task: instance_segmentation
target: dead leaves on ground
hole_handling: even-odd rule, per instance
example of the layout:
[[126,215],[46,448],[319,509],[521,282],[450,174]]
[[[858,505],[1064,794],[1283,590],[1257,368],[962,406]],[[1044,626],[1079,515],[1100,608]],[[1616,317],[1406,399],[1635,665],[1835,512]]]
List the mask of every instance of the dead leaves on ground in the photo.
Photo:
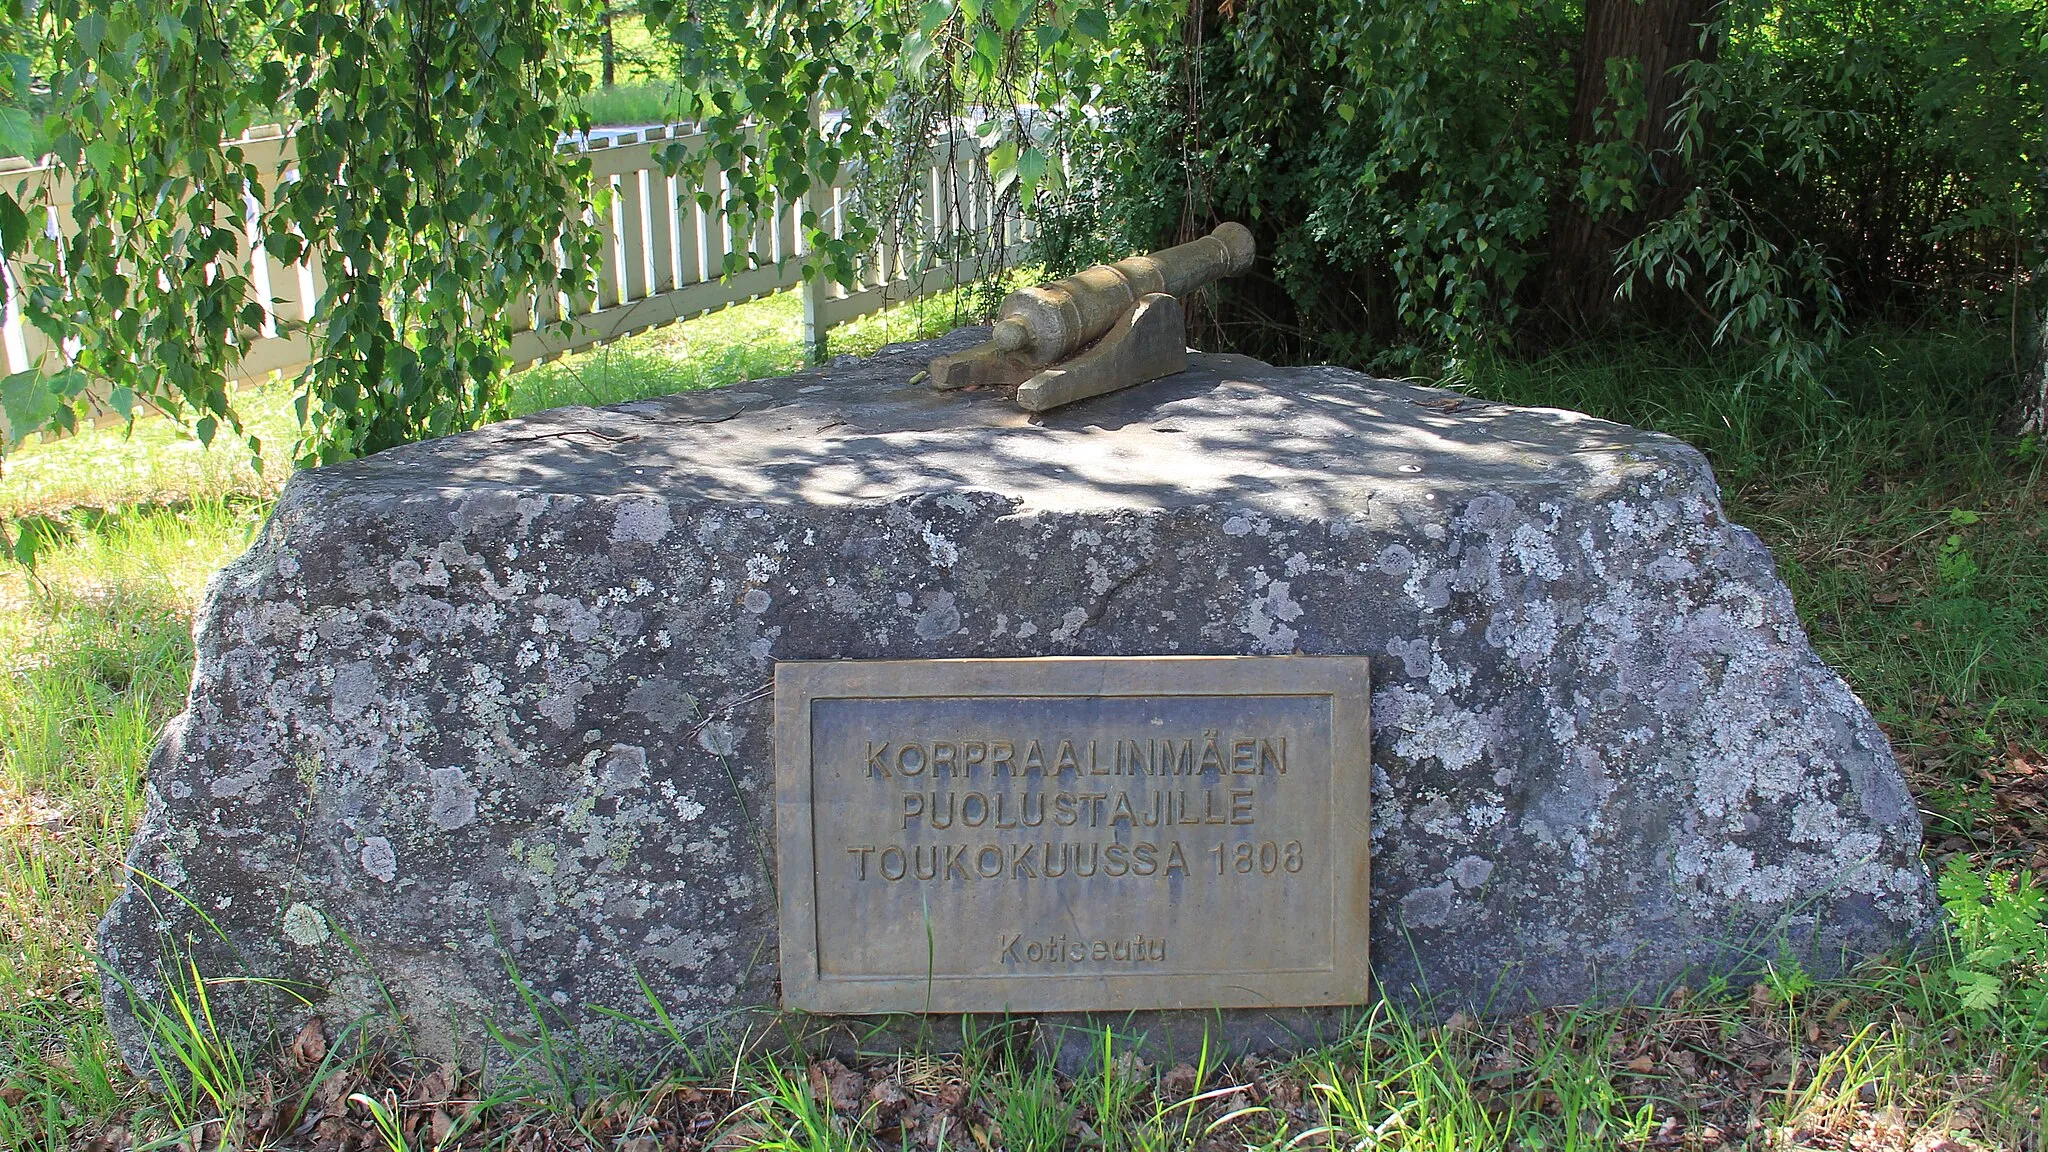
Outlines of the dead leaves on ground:
[[2009,741],[1998,754],[1940,757],[1900,755],[1900,762],[1916,795],[1936,795],[1960,776],[1970,780],[1975,797],[1967,834],[1949,833],[1931,841],[1927,849],[1937,870],[1950,855],[1966,854],[1975,864],[2007,869],[2016,867],[2029,869],[2044,886],[2048,886],[2048,752]]
[[2048,883],[2048,753],[2008,743],[2003,757],[1991,759],[1977,774],[1990,790],[1993,809],[1990,818],[1990,833],[2001,848],[2011,848],[2017,861],[2030,868],[2044,883]]
[[[1908,1049],[1944,1043],[1909,1016],[1847,998],[1788,1006],[1778,991],[1759,983],[1744,1001],[1695,1002],[1682,987],[1663,1006],[1590,1016],[1559,1009],[1510,1020],[1479,1021],[1459,1013],[1412,1044],[1383,1033],[1320,1060],[1284,1061],[1252,1057],[1202,1071],[1187,1063],[1156,1068],[1131,1055],[1117,1061],[1118,1115],[1098,1116],[1099,1086],[1062,1080],[1048,1088],[1070,1112],[1061,1148],[1084,1152],[1130,1144],[1151,1125],[1167,1145],[1216,1152],[1281,1143],[1332,1124],[1331,1100],[1366,1069],[1379,1078],[1372,1107],[1402,1110],[1404,1062],[1421,1050],[1434,1074],[1467,1086],[1470,1102],[1493,1124],[1573,1126],[1601,1145],[1632,1149],[1782,1149],[1982,1152],[1998,1145],[1972,1141],[1985,1126],[1969,1102],[1990,1080],[1907,1086],[1847,1078],[1842,1054],[1891,1043]],[[1019,1091],[1018,1070],[972,1072],[958,1060],[910,1054],[864,1062],[817,1059],[776,1093],[765,1082],[683,1083],[577,1101],[564,1110],[532,1098],[489,1098],[474,1077],[432,1060],[376,1057],[342,1063],[325,1028],[316,1020],[297,1033],[262,1075],[231,1130],[215,1125],[185,1135],[190,1152],[220,1146],[306,1149],[310,1152],[382,1152],[389,1147],[369,1104],[394,1119],[407,1147],[425,1152],[749,1152],[762,1146],[816,1145],[805,1124],[829,1123],[836,1146],[908,1152],[1039,1152],[1045,1134],[1014,1144],[1002,1130],[1006,1092]],[[116,1128],[90,1142],[91,1152],[129,1152],[129,1133]],[[1633,1135],[1616,1130],[1625,1115],[1649,1126]]]
[[937,1148],[972,1143],[986,1147],[990,1119],[984,1102],[971,1102],[963,1070],[955,1063],[908,1055],[858,1071],[830,1058],[811,1064],[807,1075],[813,1101],[833,1114],[835,1123],[877,1137],[895,1137],[885,1142],[894,1146],[899,1140],[904,1147]]
[[[1624,1011],[1601,1028],[1587,1029],[1566,1009],[1508,1021],[1483,1022],[1458,1014],[1426,1038],[1472,1085],[1472,1099],[1491,1117],[1568,1117],[1572,1104],[1558,1096],[1566,1087],[1533,1071],[1564,1052],[1605,1076],[1621,1106],[1583,1122],[1597,1126],[1648,1104],[1652,1123],[1642,1139],[1606,1130],[1601,1139],[1618,1148],[1711,1150],[1723,1148],[1977,1152],[1997,1145],[1972,1142],[1968,1132],[1983,1125],[1960,1093],[1915,1101],[1900,1101],[1876,1081],[1851,1082],[1839,1054],[1872,1044],[1868,1012],[1843,997],[1791,1011],[1778,993],[1760,983],[1739,1009],[1720,1003],[1689,1008],[1682,988],[1665,1007]],[[1076,1105],[1067,1148],[1103,1148],[1103,1130],[1187,1111],[1188,1124],[1170,1124],[1196,1152],[1262,1146],[1281,1134],[1327,1129],[1330,1066],[1248,1058],[1204,1073],[1185,1063],[1158,1070],[1131,1058],[1119,1073],[1146,1086],[1110,1124],[1093,1112],[1094,1088],[1063,1082],[1061,1092]],[[934,1149],[971,1143],[983,1152],[1011,1152],[1000,1129],[1000,1101],[975,1095],[959,1066],[897,1061],[854,1067],[830,1058],[807,1067],[810,1097],[857,1148],[863,1134],[871,1147]],[[1373,1041],[1371,1050],[1337,1067],[1387,1066],[1402,1054],[1392,1042]],[[1901,1017],[1891,1026],[1908,1031],[1918,1023]]]

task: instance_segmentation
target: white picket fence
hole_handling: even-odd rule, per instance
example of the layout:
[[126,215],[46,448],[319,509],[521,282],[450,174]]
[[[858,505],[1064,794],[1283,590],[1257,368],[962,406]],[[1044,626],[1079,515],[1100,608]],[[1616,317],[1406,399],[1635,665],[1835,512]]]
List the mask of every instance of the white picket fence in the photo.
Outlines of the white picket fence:
[[[861,263],[859,281],[851,288],[803,274],[802,212],[809,207],[840,237],[849,186],[818,189],[802,204],[779,205],[748,237],[738,237],[719,213],[702,209],[689,180],[667,174],[655,155],[677,143],[693,158],[704,154],[705,137],[682,128],[658,128],[605,136],[577,145],[590,155],[594,180],[613,189],[609,207],[597,221],[604,238],[596,291],[586,299],[537,300],[518,310],[509,353],[516,365],[529,364],[671,324],[775,292],[802,289],[805,346],[820,352],[834,326],[988,275],[1025,254],[1035,230],[995,194],[984,156],[971,133],[960,132],[936,149],[920,180],[913,176],[906,225],[889,231]],[[303,368],[315,351],[308,330],[323,284],[317,261],[287,265],[267,254],[252,213],[239,254],[265,319],[231,375],[237,383]],[[6,308],[0,323],[0,364],[10,373],[59,362],[45,334],[21,321],[18,279],[13,268],[0,268]],[[59,173],[17,159],[0,159],[0,180],[26,206],[50,194],[50,228],[68,223],[66,187]],[[281,180],[292,178],[291,139],[279,129],[257,130],[238,141],[257,170]],[[699,161],[703,188],[722,189],[722,175],[707,162]],[[721,277],[727,253],[743,252],[743,270]]]

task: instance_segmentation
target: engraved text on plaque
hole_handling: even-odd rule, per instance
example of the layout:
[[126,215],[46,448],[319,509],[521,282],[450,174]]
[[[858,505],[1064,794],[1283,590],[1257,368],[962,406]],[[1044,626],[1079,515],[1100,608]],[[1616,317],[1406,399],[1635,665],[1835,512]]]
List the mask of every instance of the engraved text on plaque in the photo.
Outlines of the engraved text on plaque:
[[1366,998],[1370,747],[1366,659],[1350,657],[1127,657],[781,663],[775,681],[781,963],[786,1006],[824,1012],[1129,1010],[1359,1003]]

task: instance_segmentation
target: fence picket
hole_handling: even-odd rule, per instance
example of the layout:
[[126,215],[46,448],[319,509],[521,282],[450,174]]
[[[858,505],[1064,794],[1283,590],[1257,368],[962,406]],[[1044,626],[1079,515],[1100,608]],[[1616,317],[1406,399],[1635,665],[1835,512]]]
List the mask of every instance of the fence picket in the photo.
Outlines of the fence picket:
[[594,311],[616,306],[622,299],[622,269],[624,255],[619,224],[621,219],[620,175],[612,174],[607,177],[610,194],[598,216],[603,238],[599,250]]
[[700,283],[707,278],[703,267],[700,219],[700,211],[687,179],[679,176],[670,180],[672,206],[676,227],[675,244],[678,275],[675,287],[679,290]]
[[748,244],[747,255],[752,266],[772,266],[780,262],[779,251],[778,220],[779,204],[771,199],[766,209],[757,216]]
[[723,275],[726,257],[730,249],[731,224],[723,215],[727,195],[725,178],[722,172],[714,170],[706,173],[704,185],[705,193],[710,198],[711,208],[704,208],[700,202],[700,233],[702,240],[703,264],[705,280],[709,282]]
[[648,244],[646,216],[646,171],[643,167],[620,176],[617,219],[620,227],[619,246],[621,257],[621,303],[644,299],[648,294],[651,261]]
[[26,346],[19,288],[10,268],[0,263],[0,365],[10,374],[27,370],[34,362],[29,358]]
[[675,226],[676,207],[673,180],[657,166],[644,173],[647,184],[646,210],[647,216],[647,246],[651,263],[651,280],[647,288],[650,295],[660,295],[674,290],[678,284]]

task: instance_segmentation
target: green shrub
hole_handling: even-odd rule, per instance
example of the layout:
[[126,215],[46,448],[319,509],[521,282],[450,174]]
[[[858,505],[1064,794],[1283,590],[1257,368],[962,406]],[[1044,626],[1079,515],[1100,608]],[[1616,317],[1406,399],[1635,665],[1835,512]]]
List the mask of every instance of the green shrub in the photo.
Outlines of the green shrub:
[[1915,315],[1929,307],[2024,311],[2026,285],[2047,258],[2041,108],[2048,97],[2048,5],[2039,0],[1835,0],[1707,5],[1696,57],[1673,68],[1679,92],[1662,114],[1645,104],[1646,80],[1635,57],[1608,58],[1605,97],[1587,131],[1574,128],[1577,66],[1592,0],[1518,0],[1482,5],[1395,1],[1278,0],[1223,7],[1216,22],[1146,46],[1152,67],[1117,72],[1100,103],[1104,118],[1075,130],[1074,194],[1046,206],[1049,265],[1070,263],[1091,231],[1106,250],[1152,248],[1229,218],[1252,224],[1267,262],[1259,275],[1221,288],[1217,335],[1247,352],[1456,373],[1473,352],[1519,337],[1550,343],[1570,334],[1559,327],[1560,224],[1576,213],[1591,219],[1610,283],[1582,283],[1570,297],[1616,295],[1615,312],[1695,327],[1714,342],[1763,349],[1772,375],[1806,380],[1849,322],[1876,314]]

